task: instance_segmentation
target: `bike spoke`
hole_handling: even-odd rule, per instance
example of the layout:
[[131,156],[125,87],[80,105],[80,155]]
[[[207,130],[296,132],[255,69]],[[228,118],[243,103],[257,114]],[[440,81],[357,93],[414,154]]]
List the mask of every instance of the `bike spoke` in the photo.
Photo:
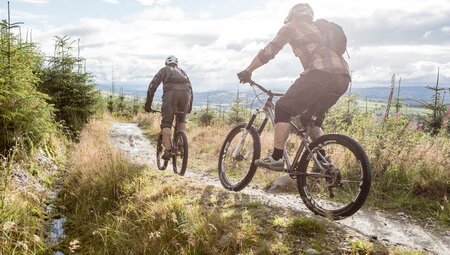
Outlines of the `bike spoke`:
[[[354,153],[348,148],[340,144],[330,143],[325,145],[320,149],[313,150],[314,156],[310,157],[305,177],[305,181],[307,192],[310,197],[311,203],[322,210],[332,212],[338,212],[352,203],[358,196],[360,192],[363,175],[362,165],[360,161]],[[317,154],[325,151],[325,155],[321,156]],[[321,159],[316,162],[312,159],[314,158]],[[325,161],[323,156],[326,156]],[[320,167],[318,163],[322,165]]]

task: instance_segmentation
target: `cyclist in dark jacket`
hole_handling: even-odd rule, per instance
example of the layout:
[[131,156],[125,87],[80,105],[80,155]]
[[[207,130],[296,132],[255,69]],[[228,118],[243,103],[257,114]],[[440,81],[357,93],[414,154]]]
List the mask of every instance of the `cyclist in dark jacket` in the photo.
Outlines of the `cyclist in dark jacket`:
[[165,148],[165,152],[162,157],[163,159],[168,160],[171,156],[171,143],[170,141],[171,129],[174,118],[174,114],[177,112],[184,112],[184,114],[177,114],[176,124],[180,130],[185,130],[186,126],[186,113],[190,113],[192,109],[192,88],[191,83],[185,71],[178,67],[178,59],[174,56],[169,56],[165,62],[165,67],[161,68],[149,84],[145,106],[145,109],[148,113],[153,111],[151,107],[154,95],[159,85],[163,82],[163,91],[161,113],[162,117],[161,126],[163,137],[163,144]]
[[349,68],[343,56],[326,47],[321,44],[321,35],[319,30],[313,23],[313,9],[307,4],[300,3],[292,7],[283,25],[273,40],[263,49],[257,55],[246,69],[237,75],[242,83],[250,82],[252,72],[265,64],[274,57],[286,44],[290,44],[295,55],[299,58],[304,70],[298,79],[293,83],[284,96],[277,101],[275,111],[275,137],[273,153],[264,158],[254,161],[256,165],[275,170],[282,171],[285,163],[283,159],[284,147],[290,131],[290,117],[302,115],[300,119],[303,124],[307,124],[315,110],[311,110],[311,106],[321,102],[321,110],[317,115],[316,126],[312,128],[311,135],[313,139],[322,135],[321,127],[326,110],[336,103],[338,97],[345,93],[350,81]]

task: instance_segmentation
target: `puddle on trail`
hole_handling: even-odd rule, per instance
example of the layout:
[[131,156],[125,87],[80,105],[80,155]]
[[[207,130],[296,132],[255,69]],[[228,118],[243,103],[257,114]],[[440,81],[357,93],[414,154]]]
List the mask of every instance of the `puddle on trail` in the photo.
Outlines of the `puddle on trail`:
[[[50,217],[47,228],[48,228],[49,234],[47,239],[47,243],[49,247],[56,247],[60,242],[66,238],[64,231],[64,225],[66,218],[58,214],[54,219],[53,214],[54,216],[56,212],[55,204],[54,206],[57,197],[58,191],[54,191],[49,197],[50,204],[46,206],[46,213],[48,217]],[[54,255],[64,255],[64,253],[60,251],[54,251]],[[57,187],[56,190],[60,190]]]
[[[367,211],[363,208],[351,217],[335,222],[337,224],[361,234],[370,238],[376,239],[389,245],[396,245],[412,249],[422,250],[430,254],[434,254],[445,255],[450,254],[450,235],[446,234],[436,233],[431,229],[423,227],[406,219],[402,220],[395,220],[390,215],[380,212]],[[150,164],[155,165],[155,151],[153,147],[137,125],[133,123],[113,123],[110,129],[111,144],[125,153],[136,163]],[[304,205],[299,196],[288,194],[279,194],[269,193],[261,189],[249,187],[241,191],[241,192],[252,196],[264,202],[278,206],[304,212],[310,212]],[[220,188],[222,187],[218,178],[195,172],[193,169],[188,169],[185,178],[191,178],[212,186]]]

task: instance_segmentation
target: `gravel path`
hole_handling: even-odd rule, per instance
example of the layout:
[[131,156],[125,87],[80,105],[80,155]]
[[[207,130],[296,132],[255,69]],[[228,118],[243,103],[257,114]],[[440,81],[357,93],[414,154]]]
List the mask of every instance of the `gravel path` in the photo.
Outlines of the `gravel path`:
[[[409,219],[407,215],[402,213],[391,215],[382,212],[368,211],[363,208],[351,217],[335,222],[350,231],[359,233],[369,238],[377,239],[382,242],[389,245],[396,245],[409,248],[422,250],[431,254],[440,254],[445,255],[450,254],[450,230],[445,233],[437,233],[428,223],[420,224]],[[137,125],[132,123],[116,123],[111,124],[110,132],[110,136],[113,146],[124,152],[133,162],[143,164],[156,166],[155,150],[148,140]],[[289,194],[269,193],[261,189],[254,187],[249,187],[240,192],[242,192],[266,203],[302,212],[310,213],[301,200],[299,196]],[[195,171],[195,169],[188,169],[184,178],[191,178],[204,183],[215,187],[222,188],[218,177],[206,175]]]

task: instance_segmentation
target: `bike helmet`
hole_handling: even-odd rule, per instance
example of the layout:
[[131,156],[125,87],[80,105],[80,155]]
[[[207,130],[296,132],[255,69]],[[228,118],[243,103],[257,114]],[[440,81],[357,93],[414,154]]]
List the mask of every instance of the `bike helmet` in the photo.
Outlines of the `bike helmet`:
[[168,65],[173,64],[178,65],[178,60],[175,56],[171,55],[172,56],[167,57],[165,63],[165,65]]
[[300,3],[295,5],[294,5],[290,10],[284,22],[285,24],[291,21],[295,18],[302,17],[309,17],[312,21],[314,17],[314,13],[311,7],[307,4]]

